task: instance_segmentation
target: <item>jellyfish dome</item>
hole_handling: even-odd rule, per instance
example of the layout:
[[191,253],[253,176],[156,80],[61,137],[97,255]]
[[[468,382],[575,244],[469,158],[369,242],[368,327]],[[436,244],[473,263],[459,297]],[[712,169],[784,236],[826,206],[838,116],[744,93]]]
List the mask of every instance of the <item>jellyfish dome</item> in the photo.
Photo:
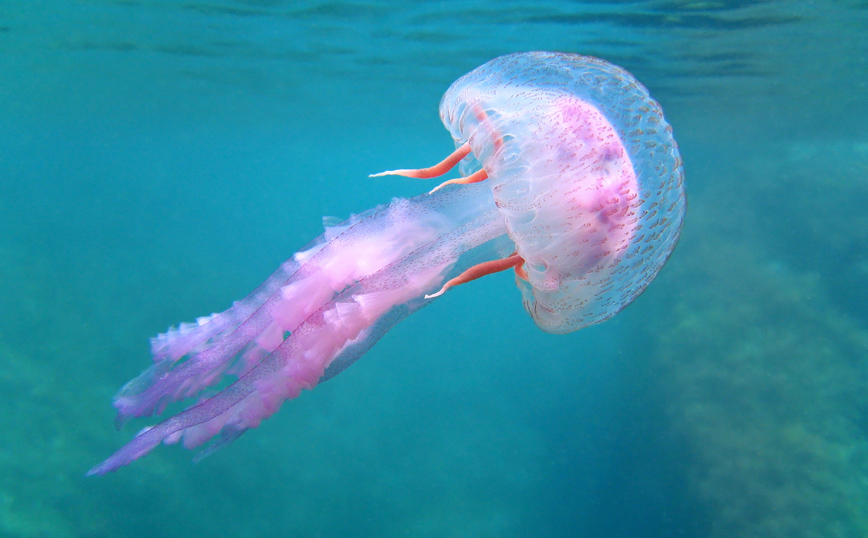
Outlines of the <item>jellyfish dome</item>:
[[635,299],[662,268],[677,241],[685,211],[682,162],[676,142],[657,102],[630,73],[601,59],[566,53],[530,52],[497,57],[455,81],[441,99],[440,116],[459,147],[467,142],[472,150],[459,166],[466,176],[484,168],[497,206],[506,220],[507,231],[523,260],[526,278],[517,278],[526,309],[541,329],[554,333],[570,332],[610,318]]
[[398,198],[336,224],[285,262],[251,294],[224,311],[173,327],[151,339],[152,366],[124,386],[114,398],[118,425],[137,417],[160,414],[173,402],[188,401],[188,408],[144,429],[88,474],[110,473],[145,455],[160,444],[182,443],[187,449],[207,444],[203,456],[229,443],[277,411],[282,403],[339,374],[363,355],[400,320],[428,305],[450,288],[494,272],[513,269],[527,310],[542,330],[562,334],[608,319],[633,301],[659,272],[677,241],[684,214],[685,198],[680,154],[658,104],[629,73],[603,60],[571,54],[532,52],[500,56],[453,82],[441,101],[440,114],[458,149],[433,167],[382,172],[420,178],[439,177],[457,164],[465,176],[446,181],[430,192],[408,199]]

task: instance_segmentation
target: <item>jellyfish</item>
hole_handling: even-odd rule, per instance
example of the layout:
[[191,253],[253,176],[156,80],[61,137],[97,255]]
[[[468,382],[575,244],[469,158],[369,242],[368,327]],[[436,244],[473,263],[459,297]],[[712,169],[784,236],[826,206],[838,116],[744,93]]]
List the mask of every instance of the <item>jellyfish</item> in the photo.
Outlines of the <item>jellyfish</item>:
[[418,178],[439,177],[457,165],[461,176],[415,198],[397,199],[326,228],[324,233],[280,266],[263,284],[225,311],[174,327],[151,339],[152,365],[120,390],[114,399],[118,428],[130,418],[161,414],[169,403],[195,399],[186,409],[144,430],[87,474],[109,473],[147,454],[158,445],[181,442],[187,449],[204,445],[197,459],[230,442],[277,411],[283,402],[339,374],[365,353],[395,324],[455,287],[496,271],[512,270],[526,310],[540,329],[550,333],[567,333],[609,319],[639,296],[666,262],[677,241],[685,211],[682,161],[670,126],[644,86],[623,69],[600,59],[568,53],[528,52],[501,56],[462,76],[449,87],[440,103],[440,117],[455,141],[456,151],[434,167],[384,172]]

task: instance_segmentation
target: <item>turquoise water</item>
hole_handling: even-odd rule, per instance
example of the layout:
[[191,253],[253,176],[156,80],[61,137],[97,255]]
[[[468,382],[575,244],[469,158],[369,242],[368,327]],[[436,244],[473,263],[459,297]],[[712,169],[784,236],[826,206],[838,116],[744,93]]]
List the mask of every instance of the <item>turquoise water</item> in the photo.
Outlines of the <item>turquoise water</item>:
[[[868,214],[861,205],[868,197],[868,5],[864,2],[385,2],[9,0],[0,6],[0,395],[0,536],[361,536],[854,537],[868,535]],[[297,399],[237,442],[193,466],[190,452],[168,446],[106,478],[83,475],[148,421],[113,430],[111,396],[149,363],[148,338],[171,325],[229,307],[320,231],[322,216],[344,216],[429,187],[404,178],[367,179],[372,171],[434,163],[453,147],[436,114],[440,96],[454,79],[499,54],[536,48],[601,56],[633,72],[662,104],[684,155],[690,205],[681,243],[659,277],[631,307],[604,324],[561,337],[541,333],[526,315],[510,275],[496,275],[456,290],[399,325],[350,370]]]

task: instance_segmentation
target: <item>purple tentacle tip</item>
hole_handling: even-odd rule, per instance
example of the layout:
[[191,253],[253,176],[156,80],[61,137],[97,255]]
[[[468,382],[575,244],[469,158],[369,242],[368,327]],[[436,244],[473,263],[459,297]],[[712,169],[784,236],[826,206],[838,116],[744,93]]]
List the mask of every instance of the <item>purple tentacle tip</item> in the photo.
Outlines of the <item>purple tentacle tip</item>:
[[160,443],[163,437],[154,427],[143,430],[137,436],[108,458],[88,471],[85,476],[102,475],[113,472],[123,466],[127,465],[148,453]]

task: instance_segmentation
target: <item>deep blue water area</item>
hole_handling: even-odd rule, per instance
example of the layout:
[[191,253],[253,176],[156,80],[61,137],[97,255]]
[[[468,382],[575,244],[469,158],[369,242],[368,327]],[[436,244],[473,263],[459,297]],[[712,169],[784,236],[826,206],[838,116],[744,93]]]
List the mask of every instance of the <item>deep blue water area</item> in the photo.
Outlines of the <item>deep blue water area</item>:
[[[868,52],[868,5],[864,2],[511,1],[437,2],[240,0],[6,0],[0,11],[0,537],[214,536],[407,537],[858,537],[868,535],[868,211]],[[523,50],[556,50],[604,57],[633,73],[661,103],[684,156],[689,206],[681,240],[666,268],[635,303],[608,322],[560,337],[540,332],[525,313],[511,275],[499,274],[457,289],[400,324],[348,371],[290,402],[260,427],[195,465],[188,450],[167,446],[107,477],[83,476],[150,421],[143,419],[115,432],[111,399],[120,386],[149,365],[148,338],[182,321],[225,310],[322,231],[322,217],[346,216],[430,189],[431,184],[400,177],[367,178],[372,171],[434,164],[454,148],[438,117],[439,98],[454,79],[498,55]]]

